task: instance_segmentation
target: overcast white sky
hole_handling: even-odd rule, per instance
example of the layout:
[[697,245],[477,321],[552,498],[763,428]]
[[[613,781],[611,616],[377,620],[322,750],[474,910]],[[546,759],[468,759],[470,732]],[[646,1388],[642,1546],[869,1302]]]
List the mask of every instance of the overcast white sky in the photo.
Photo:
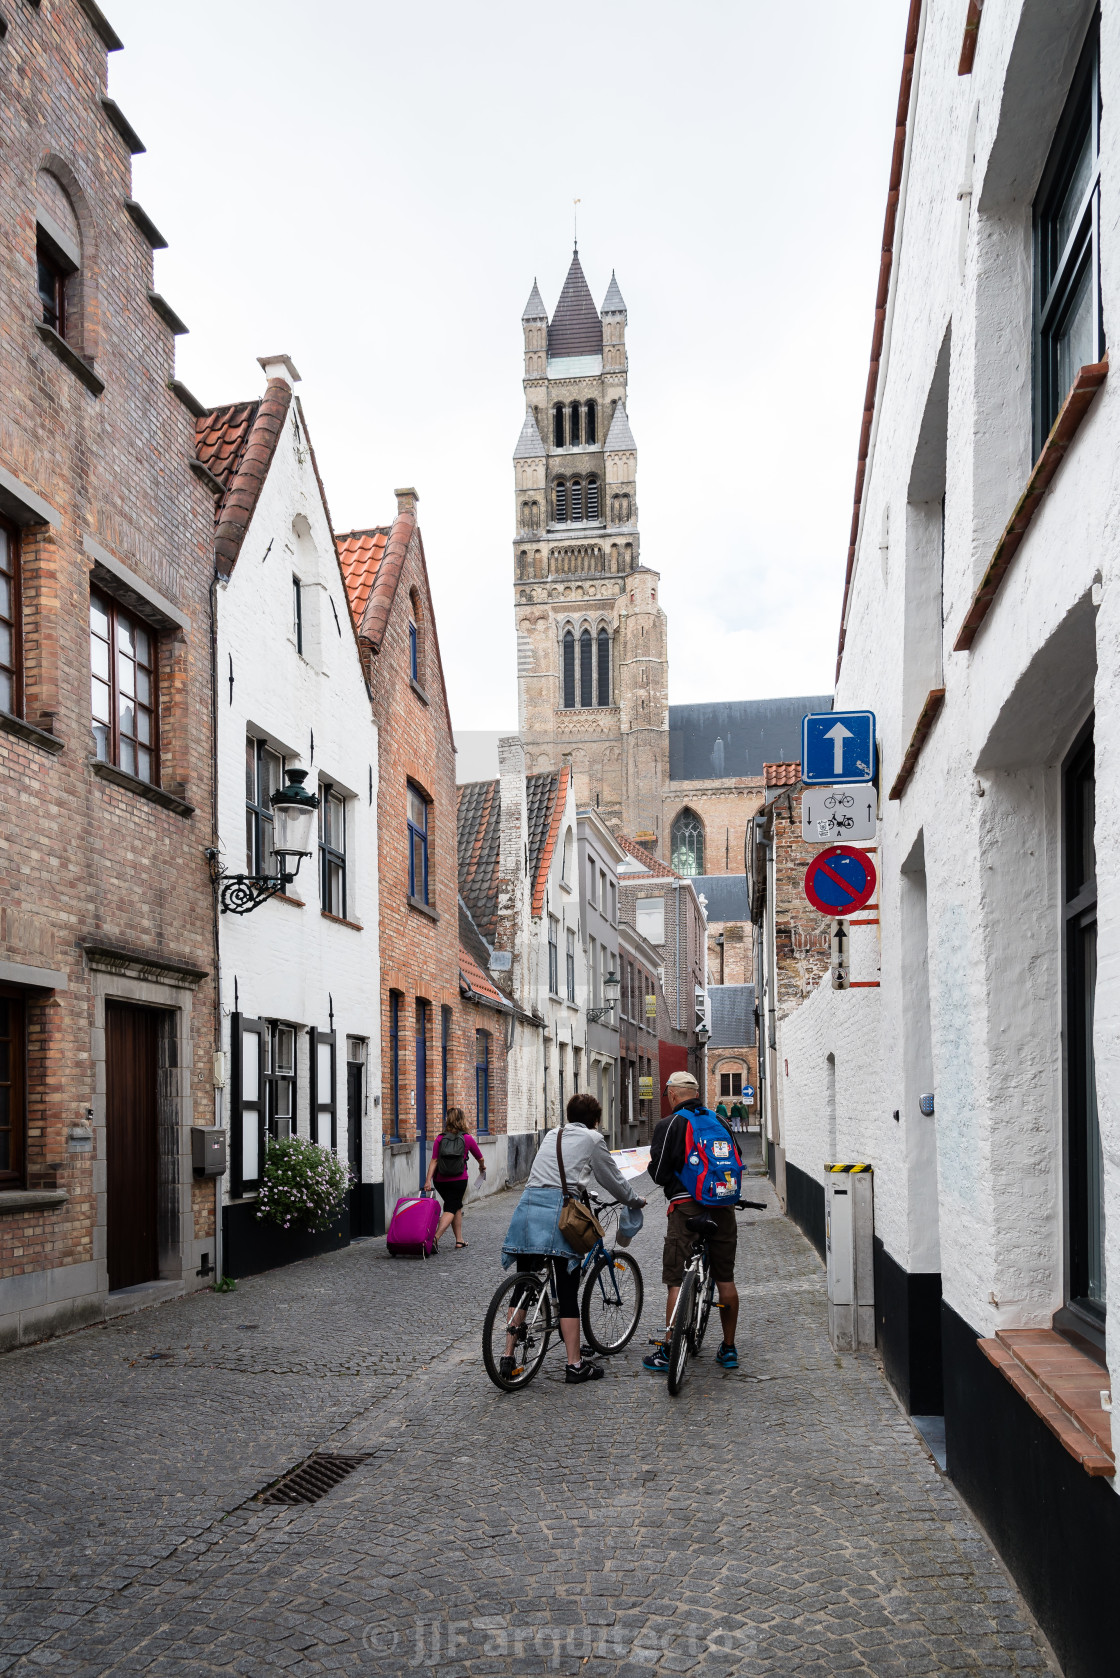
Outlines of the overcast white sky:
[[259,353],[292,355],[336,529],[388,522],[396,485],[415,484],[456,728],[499,729],[517,725],[511,590],[512,454],[523,416],[521,313],[535,274],[551,311],[570,260],[572,198],[580,197],[580,257],[598,302],[615,267],[629,311],[630,417],[636,439],[643,560],[662,573],[674,702],[829,691],[831,685],[907,0],[692,0],[567,0],[560,8],[507,0],[371,0],[157,0],[102,0],[126,47],[110,59],[110,90],[149,147],[135,162],[135,193],[171,243],[156,259],[156,284],[192,329],[179,343],[178,375],[207,404],[260,393]]

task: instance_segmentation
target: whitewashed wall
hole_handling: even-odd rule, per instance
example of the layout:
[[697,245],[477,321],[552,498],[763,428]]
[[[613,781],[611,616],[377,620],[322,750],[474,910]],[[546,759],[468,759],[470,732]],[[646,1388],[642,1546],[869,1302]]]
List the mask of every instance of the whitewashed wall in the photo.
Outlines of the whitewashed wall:
[[[290,894],[302,898],[304,907],[271,900],[244,917],[225,913],[220,920],[223,1040],[229,1051],[229,1020],[236,996],[242,1013],[327,1030],[332,998],[337,1047],[338,1151],[346,1151],[346,1036],[363,1038],[367,1045],[367,1088],[362,1139],[363,1179],[375,1183],[382,1178],[380,1016],[376,802],[378,775],[377,737],[333,544],[305,437],[300,437],[293,403],[231,578],[217,587],[218,685],[218,825],[224,865],[230,873],[246,870],[246,735],[266,738],[286,757],[289,766],[309,769],[307,786],[316,791],[321,776],[346,794],[348,916],[361,930],[326,919],[320,912],[317,854],[304,860]],[[305,1138],[309,1133],[308,1039],[298,1041],[297,1129]],[[292,578],[301,579],[304,611],[304,651],[299,655],[294,637]]]
[[[874,1162],[877,1230],[896,1259],[911,1271],[941,1270],[946,1302],[981,1333],[1016,1325],[1046,1326],[1064,1298],[1059,766],[1095,702],[1099,913],[1096,1037],[1098,1094],[1105,1161],[1109,1289],[1120,1300],[1120,855],[1112,839],[1120,812],[1120,605],[1117,566],[1120,388],[1106,380],[1009,571],[971,653],[951,651],[968,603],[1031,469],[1031,204],[1092,8],[1085,0],[987,0],[974,74],[958,76],[963,8],[953,0],[928,0],[916,74],[891,303],[837,706],[876,711],[884,761],[880,832],[881,990],[835,992],[826,984],[778,1028],[778,1094],[787,1159],[816,1176],[828,1152],[826,1056],[836,1055],[836,1152]],[[923,607],[907,571],[928,531],[907,496],[924,471],[939,356],[949,338],[943,636],[914,637]],[[1102,28],[1102,278],[1106,332],[1120,317],[1120,129],[1106,114],[1120,104],[1120,6],[1105,0]],[[914,723],[915,691],[933,686],[939,662],[948,699],[901,803],[886,799]],[[937,1101],[934,1120],[919,1115],[916,1098],[929,1075]],[[1109,1363],[1118,1367],[1120,1309],[1113,1303]],[[921,1042],[928,983],[929,1053]]]

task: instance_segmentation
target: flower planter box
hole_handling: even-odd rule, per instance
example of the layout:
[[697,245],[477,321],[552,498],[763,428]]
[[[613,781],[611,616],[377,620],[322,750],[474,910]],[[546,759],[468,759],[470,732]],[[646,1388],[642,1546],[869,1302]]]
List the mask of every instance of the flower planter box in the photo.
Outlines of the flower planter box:
[[285,1230],[275,1223],[257,1218],[256,1198],[227,1203],[223,1209],[223,1274],[235,1278],[246,1277],[347,1246],[351,1240],[349,1207],[345,1205],[333,1229],[320,1233]]

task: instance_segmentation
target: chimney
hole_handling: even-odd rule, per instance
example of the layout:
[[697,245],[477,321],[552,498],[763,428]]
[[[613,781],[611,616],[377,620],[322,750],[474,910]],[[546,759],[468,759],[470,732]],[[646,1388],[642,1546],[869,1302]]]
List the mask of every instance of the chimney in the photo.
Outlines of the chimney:
[[526,974],[525,961],[531,903],[528,875],[528,831],[524,747],[519,735],[498,738],[500,819],[498,896],[495,949],[509,954],[510,964],[506,971],[492,971],[493,980],[511,999],[525,1005]]
[[258,362],[264,371],[267,379],[279,379],[290,387],[301,381],[300,376],[289,356],[285,354],[258,357]]
[[411,487],[395,489],[399,516],[410,512],[415,518],[419,496],[417,491]]

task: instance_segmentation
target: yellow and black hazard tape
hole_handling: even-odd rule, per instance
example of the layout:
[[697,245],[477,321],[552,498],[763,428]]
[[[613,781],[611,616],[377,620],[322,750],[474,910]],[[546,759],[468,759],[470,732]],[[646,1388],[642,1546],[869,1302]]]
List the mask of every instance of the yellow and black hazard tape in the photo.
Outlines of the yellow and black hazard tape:
[[838,1163],[828,1165],[827,1170],[831,1173],[873,1173],[873,1168],[869,1163],[861,1162],[853,1163]]

